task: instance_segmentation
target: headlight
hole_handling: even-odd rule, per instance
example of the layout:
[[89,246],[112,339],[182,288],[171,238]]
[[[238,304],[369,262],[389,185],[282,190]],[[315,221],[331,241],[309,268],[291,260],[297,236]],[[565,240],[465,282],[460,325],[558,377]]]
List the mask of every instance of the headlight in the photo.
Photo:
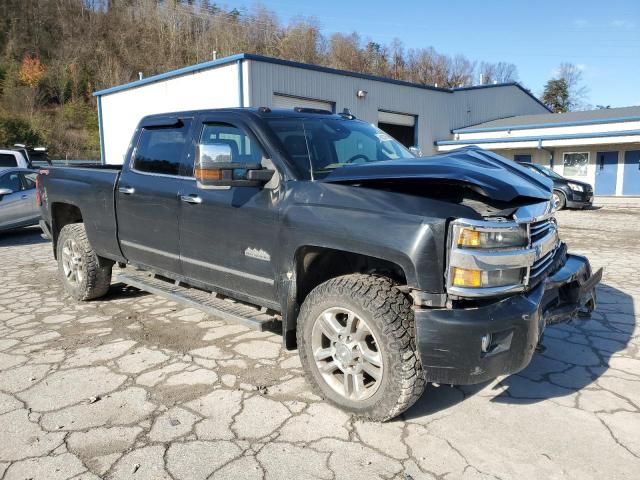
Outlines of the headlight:
[[568,187],[572,190],[580,192],[582,192],[584,191],[584,187],[581,185],[575,183],[569,182],[568,183]]
[[489,249],[504,248],[523,247],[527,245],[527,239],[526,230],[520,227],[489,230],[479,230],[472,227],[455,226],[454,231],[454,236],[458,247],[469,248],[478,248]]
[[452,283],[455,287],[472,288],[482,288],[506,286],[519,284],[522,280],[524,273],[522,268],[489,271],[466,269],[454,266]]

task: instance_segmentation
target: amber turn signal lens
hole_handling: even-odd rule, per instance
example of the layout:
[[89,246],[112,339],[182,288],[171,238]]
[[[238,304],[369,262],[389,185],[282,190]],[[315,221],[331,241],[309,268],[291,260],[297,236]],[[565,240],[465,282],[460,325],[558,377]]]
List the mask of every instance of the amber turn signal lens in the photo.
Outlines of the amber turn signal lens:
[[481,247],[481,232],[476,230],[472,230],[467,228],[463,228],[460,232],[458,240],[458,246],[467,247]]
[[454,267],[453,272],[453,285],[460,287],[481,287],[482,283],[482,272],[479,270],[473,270]]
[[196,178],[200,180],[207,180],[211,181],[216,180],[223,180],[222,169],[211,169],[195,168],[195,174]]

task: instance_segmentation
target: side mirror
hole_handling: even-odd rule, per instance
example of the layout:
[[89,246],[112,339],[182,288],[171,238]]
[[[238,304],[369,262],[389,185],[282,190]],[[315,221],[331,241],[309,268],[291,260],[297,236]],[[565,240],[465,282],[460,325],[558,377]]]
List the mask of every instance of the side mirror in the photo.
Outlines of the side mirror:
[[6,188],[0,188],[0,200],[2,200],[5,195],[8,195],[13,193],[14,192],[10,189]]
[[250,164],[238,162],[234,162],[232,148],[227,144],[219,143],[217,144],[199,144],[197,147],[195,167],[195,176],[199,188],[215,188],[237,186],[259,187],[268,182],[274,174],[273,170],[264,169],[261,164]]
[[421,148],[418,146],[411,146],[410,148],[409,146],[409,151],[417,157],[419,157],[423,156],[423,154]]

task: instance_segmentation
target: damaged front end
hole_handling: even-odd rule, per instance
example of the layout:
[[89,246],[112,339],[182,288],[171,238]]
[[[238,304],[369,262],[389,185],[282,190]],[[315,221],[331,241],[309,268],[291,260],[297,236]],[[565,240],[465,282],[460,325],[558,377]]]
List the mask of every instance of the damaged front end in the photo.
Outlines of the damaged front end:
[[[568,254],[566,245],[560,240],[551,200],[552,182],[496,154],[475,148],[466,148],[442,155],[421,159],[374,163],[370,165],[340,168],[325,178],[323,182],[344,184],[436,200],[438,205],[457,206],[448,209],[443,279],[443,293],[412,290],[418,348],[428,381],[446,384],[472,384],[519,371],[528,365],[547,325],[573,319],[582,314],[588,315],[596,306],[595,288],[602,276],[601,269],[594,274],[586,257]],[[447,210],[441,207],[436,216]],[[432,270],[422,275],[434,275]]]
[[528,365],[547,325],[573,319],[580,315],[588,315],[596,306],[595,288],[602,276],[602,269],[593,274],[588,260],[584,257],[567,253],[567,246],[560,240],[550,201],[518,208],[510,218],[488,218],[482,221],[457,219],[450,224],[448,256],[445,276],[449,301],[446,309],[415,308],[417,334],[419,349],[428,380],[436,383],[465,384],[477,383],[521,370]]

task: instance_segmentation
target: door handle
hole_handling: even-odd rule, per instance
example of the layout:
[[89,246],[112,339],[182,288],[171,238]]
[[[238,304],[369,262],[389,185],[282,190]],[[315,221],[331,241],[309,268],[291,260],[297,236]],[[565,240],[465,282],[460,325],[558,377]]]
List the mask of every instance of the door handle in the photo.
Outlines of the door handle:
[[198,204],[202,203],[202,198],[196,195],[181,195],[180,197],[181,201],[186,202],[184,203]]
[[28,197],[28,195],[24,194],[21,196],[21,199],[27,199]]
[[132,187],[119,187],[118,190],[120,193],[128,195],[135,193],[135,189]]

